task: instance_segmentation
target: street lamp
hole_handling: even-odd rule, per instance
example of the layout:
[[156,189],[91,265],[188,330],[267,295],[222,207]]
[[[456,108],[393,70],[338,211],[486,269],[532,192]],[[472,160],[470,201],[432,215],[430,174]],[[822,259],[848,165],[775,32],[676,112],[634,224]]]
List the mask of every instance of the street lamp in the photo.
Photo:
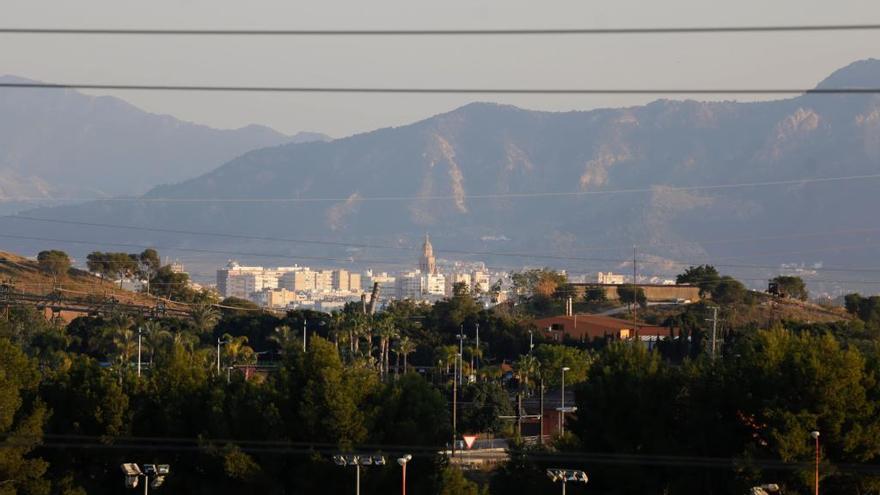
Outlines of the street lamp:
[[562,486],[562,495],[565,495],[566,491],[566,482],[577,482],[588,483],[588,476],[584,471],[578,470],[572,470],[556,468],[551,468],[546,471],[547,476],[554,482],[561,482]]
[[459,367],[458,372],[459,376],[458,377],[459,382],[459,386],[462,386],[463,382],[462,383],[463,370],[463,343],[466,338],[463,329],[463,324],[461,328],[461,333],[456,335],[460,342],[459,362],[460,361],[462,365]]
[[221,360],[220,353],[220,349],[221,345],[229,344],[229,340],[225,340],[219,337],[218,336],[217,343],[217,359],[216,364],[217,374],[219,375],[221,371],[221,366],[220,362]]
[[125,475],[125,484],[127,488],[136,488],[141,477],[144,477],[144,494],[147,495],[149,488],[159,488],[164,484],[166,476],[170,475],[170,465],[166,464],[144,464],[142,469],[135,463],[126,463],[121,465],[121,469]]
[[340,455],[333,455],[333,460],[335,464],[342,467],[353,466],[356,468],[356,495],[360,495],[360,466],[370,466],[374,465],[378,466],[382,466],[386,464],[385,457],[378,455],[371,456],[353,455]]
[[564,432],[564,415],[566,411],[565,404],[565,372],[570,370],[570,367],[561,367],[561,403],[559,421],[559,426],[560,436],[563,436]]
[[141,357],[142,355],[141,351],[142,347],[142,339],[143,329],[139,325],[138,330],[138,349],[137,372],[137,376],[140,377],[141,375],[142,361]]
[[397,459],[398,464],[402,467],[402,495],[406,495],[406,468],[408,463],[412,458],[411,454],[407,454]]
[[815,495],[819,495],[819,474],[820,452],[820,446],[819,442],[820,432],[815,430],[810,433],[810,435],[815,441]]

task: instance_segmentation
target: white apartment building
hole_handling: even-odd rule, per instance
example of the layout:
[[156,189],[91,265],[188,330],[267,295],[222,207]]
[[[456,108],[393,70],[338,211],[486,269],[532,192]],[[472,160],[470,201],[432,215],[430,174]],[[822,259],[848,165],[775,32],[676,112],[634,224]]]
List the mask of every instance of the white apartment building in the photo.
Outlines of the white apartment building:
[[602,272],[598,272],[597,283],[601,284],[620,285],[625,284],[625,275],[615,274],[611,272],[604,273]]
[[361,278],[362,283],[361,287],[363,291],[368,292],[372,291],[373,283],[379,283],[380,288],[383,292],[392,293],[395,291],[396,283],[396,277],[388,274],[387,272],[375,273],[371,270],[367,270]]
[[413,270],[415,271],[401,273],[396,278],[395,284],[396,290],[396,295],[398,299],[420,299],[422,295],[422,274],[420,270]]
[[219,293],[224,297],[236,297],[245,299],[249,298],[252,294],[265,288],[273,288],[277,287],[277,276],[271,273],[267,274],[266,270],[260,266],[243,266],[234,261],[230,261],[225,269],[217,270],[217,288]]
[[415,271],[406,272],[399,274],[396,278],[396,294],[398,299],[422,299],[426,296],[441,296],[445,295],[446,285],[446,279],[444,275],[435,273],[431,274],[422,273],[420,269]]
[[472,292],[477,293],[487,294],[491,288],[489,272],[478,270],[473,272],[472,277]]
[[445,284],[446,277],[443,275],[438,273],[424,274],[422,280],[422,294],[432,296],[444,296],[446,293],[446,282]]
[[302,267],[300,270],[290,271],[281,275],[279,279],[279,287],[292,291],[299,292],[310,292],[314,291],[315,287],[316,272],[312,271],[307,267]]

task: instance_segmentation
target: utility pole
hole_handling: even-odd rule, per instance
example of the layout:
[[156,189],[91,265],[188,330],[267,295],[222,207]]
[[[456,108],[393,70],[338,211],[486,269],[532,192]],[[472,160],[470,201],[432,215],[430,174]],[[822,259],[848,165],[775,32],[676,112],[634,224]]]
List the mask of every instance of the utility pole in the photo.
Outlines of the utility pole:
[[521,438],[522,436],[522,422],[523,418],[522,399],[522,392],[519,392],[517,395],[518,402],[517,400],[517,436]]
[[137,372],[137,376],[141,378],[141,367],[142,359],[141,361],[142,335],[142,328],[138,326],[138,351]]
[[539,444],[543,446],[544,416],[544,385],[543,378],[541,378],[540,385],[540,404],[539,419],[540,423],[539,430]]
[[[479,349],[480,344],[479,337],[479,322],[474,325],[476,326],[475,339],[476,341],[475,346],[475,350],[474,355],[477,356]],[[479,357],[476,357],[477,360],[476,363],[479,367]]]
[[455,448],[457,436],[457,385],[456,376],[458,372],[458,361],[456,357],[454,368],[455,374],[453,378],[453,432],[451,452],[452,453],[451,457],[455,458]]
[[633,326],[634,338],[638,339],[637,309],[638,307],[638,287],[637,270],[636,245],[633,245],[633,297],[634,299],[632,316],[633,314]]
[[307,319],[304,318],[303,325],[303,352],[306,353],[307,349]]
[[711,350],[711,356],[713,360],[716,358],[717,326],[718,319],[717,316],[718,311],[718,307],[712,307],[713,313],[713,317],[710,319],[707,318],[706,321],[712,321]]

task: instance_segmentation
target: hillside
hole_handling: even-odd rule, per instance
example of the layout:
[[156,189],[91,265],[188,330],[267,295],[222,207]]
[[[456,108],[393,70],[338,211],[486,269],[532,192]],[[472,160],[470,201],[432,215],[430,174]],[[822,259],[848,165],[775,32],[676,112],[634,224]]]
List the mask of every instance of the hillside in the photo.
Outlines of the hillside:
[[[233,130],[222,130],[182,121],[167,115],[151,114],[115,97],[87,95],[71,90],[0,88],[0,209],[10,211],[27,206],[27,202],[13,203],[9,200],[28,198],[58,199],[140,194],[159,184],[172,183],[197,176],[252,149],[294,142],[327,139],[322,134],[308,133],[287,136],[266,127],[253,125]],[[30,82],[26,79],[3,75],[0,82]]]
[[[307,239],[417,247],[419,238],[430,231],[438,255],[444,258],[444,249],[527,252],[581,258],[577,260],[552,260],[552,265],[578,272],[625,269],[637,244],[644,274],[674,275],[684,264],[711,261],[758,288],[786,262],[804,267],[813,292],[877,289],[853,283],[869,275],[822,272],[822,265],[875,266],[873,247],[880,243],[880,228],[873,213],[880,207],[876,176],[880,171],[880,96],[863,95],[808,95],[782,100],[753,103],[660,100],[640,107],[556,113],[524,110],[516,107],[476,103],[402,127],[384,129],[332,141],[282,145],[249,152],[204,175],[176,184],[156,187],[144,196],[145,202],[95,202],[81,206],[33,211],[32,215],[48,218],[259,236],[278,235]],[[167,248],[190,245],[292,256],[323,256],[407,262],[399,253],[378,249],[331,247],[297,243],[42,224],[3,218],[0,229],[34,237],[51,227],[54,237],[161,244]],[[867,59],[833,73],[820,87],[880,87],[880,61]],[[545,259],[474,255],[500,268],[551,263]],[[11,245],[32,251],[34,242],[9,240]],[[869,176],[861,180],[823,180],[851,176]],[[220,263],[230,255],[215,256]]]
[[[57,286],[66,294],[73,296],[89,296],[103,298],[112,297],[124,304],[134,304],[152,307],[156,304],[155,298],[143,294],[122,289],[110,282],[105,281],[82,270],[72,269],[68,275],[56,285],[51,275],[41,270],[36,262],[24,257],[11,253],[0,251],[0,283],[10,284],[16,292],[40,295],[49,295]],[[171,304],[175,309],[178,305]]]

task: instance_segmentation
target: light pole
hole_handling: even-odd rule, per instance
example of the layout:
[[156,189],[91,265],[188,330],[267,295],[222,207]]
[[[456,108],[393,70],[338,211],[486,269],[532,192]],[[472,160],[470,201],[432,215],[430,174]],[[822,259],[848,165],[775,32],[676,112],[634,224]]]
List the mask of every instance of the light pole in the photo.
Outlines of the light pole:
[[565,403],[565,372],[570,370],[570,367],[561,367],[561,403],[559,421],[559,426],[560,436],[563,436],[564,432],[564,425]]
[[139,325],[138,330],[138,351],[137,372],[137,376],[140,377],[141,375],[141,371],[142,361],[141,357],[142,341],[142,337],[143,329]]
[[221,364],[220,349],[221,345],[224,345],[229,343],[229,341],[218,337],[217,342],[217,356],[216,367],[218,375],[220,374],[221,370]]
[[231,382],[231,372],[234,368],[234,366],[228,366],[227,369],[227,384],[230,384]]
[[410,454],[407,454],[397,459],[398,464],[402,467],[402,495],[406,495],[406,470],[408,462],[413,458]]
[[566,491],[566,483],[570,481],[586,483],[588,482],[588,476],[584,471],[578,470],[572,470],[556,468],[551,468],[546,471],[547,476],[554,482],[561,482],[562,486],[562,494],[565,495]]
[[155,489],[161,487],[164,483],[165,479],[170,473],[170,466],[167,464],[144,464],[143,469],[135,463],[126,463],[121,465],[121,468],[126,477],[125,484],[127,488],[136,488],[141,477],[144,477],[144,495],[148,495],[148,491],[151,487]]
[[370,466],[372,465],[381,466],[385,465],[385,457],[377,455],[373,456],[349,455],[335,455],[333,458],[334,462],[339,466],[343,467],[348,466],[354,466],[356,469],[356,495],[360,495],[360,466]]
[[815,430],[810,433],[810,435],[815,441],[815,495],[819,495],[819,475],[820,453],[820,446],[819,442],[820,432]]
[[459,360],[461,364],[458,369],[458,374],[459,386],[463,386],[462,376],[463,378],[463,343],[466,337],[463,331],[463,324],[461,328],[461,333],[455,336],[459,339],[460,345]]
[[[478,354],[479,350],[480,341],[479,340],[479,323],[475,323],[475,341],[474,352],[472,358],[472,363],[473,363],[476,355]],[[479,358],[477,357],[476,365],[479,365]],[[476,368],[472,365],[472,369],[476,370]]]

